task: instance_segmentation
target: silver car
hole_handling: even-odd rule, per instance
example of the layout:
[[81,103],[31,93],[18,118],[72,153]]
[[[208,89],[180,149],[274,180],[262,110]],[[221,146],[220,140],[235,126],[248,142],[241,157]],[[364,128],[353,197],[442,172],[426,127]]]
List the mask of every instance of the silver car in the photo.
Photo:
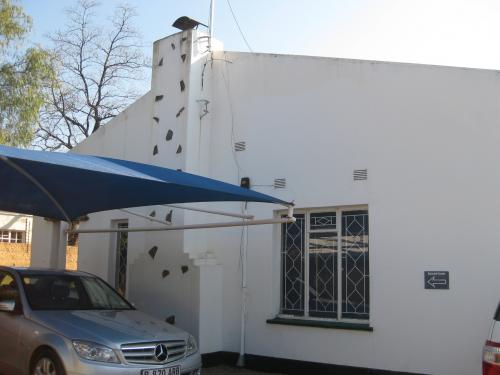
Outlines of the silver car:
[[88,273],[37,269],[23,269],[0,267],[0,375],[36,375],[199,375],[201,371],[201,359],[195,339],[186,332],[151,317],[137,310],[101,279]]

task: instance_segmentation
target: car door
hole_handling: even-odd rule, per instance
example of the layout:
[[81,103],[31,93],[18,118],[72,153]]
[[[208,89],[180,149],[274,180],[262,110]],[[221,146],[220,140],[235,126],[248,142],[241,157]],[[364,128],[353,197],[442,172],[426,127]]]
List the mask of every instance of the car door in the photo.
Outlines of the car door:
[[0,303],[4,303],[7,301],[16,301],[16,306],[13,312],[0,311],[0,374],[20,374],[22,362],[20,356],[20,339],[19,335],[21,320],[23,319],[22,310],[20,305],[19,290],[18,286],[13,276],[5,271],[0,271]]

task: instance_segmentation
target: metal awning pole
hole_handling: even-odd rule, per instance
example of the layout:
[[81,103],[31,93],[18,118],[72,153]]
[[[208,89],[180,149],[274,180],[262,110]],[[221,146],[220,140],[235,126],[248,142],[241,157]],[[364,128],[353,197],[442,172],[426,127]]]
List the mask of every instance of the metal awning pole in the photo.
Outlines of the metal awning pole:
[[162,206],[181,209],[192,211],[207,213],[216,215],[232,217],[246,219],[254,219],[253,215],[235,213],[217,210],[211,210],[199,208],[189,207],[179,205],[171,204],[166,204]]
[[210,10],[209,29],[209,51],[212,51],[212,40],[214,33],[214,27],[215,7],[215,0],[211,0],[210,5]]
[[97,228],[93,229],[78,229],[68,230],[68,232],[85,234],[86,233],[107,233],[130,232],[145,232],[168,231],[179,230],[202,229],[216,228],[233,227],[250,226],[270,224],[275,224],[292,223],[297,220],[293,217],[288,217],[284,218],[277,218],[256,220],[252,220],[232,222],[225,222],[184,225],[153,228],[149,227],[125,228],[117,228],[101,229]]
[[173,223],[165,221],[153,218],[153,217],[135,212],[125,209],[119,209],[119,211],[142,218],[146,219],[152,222],[156,222],[161,224],[170,226]]

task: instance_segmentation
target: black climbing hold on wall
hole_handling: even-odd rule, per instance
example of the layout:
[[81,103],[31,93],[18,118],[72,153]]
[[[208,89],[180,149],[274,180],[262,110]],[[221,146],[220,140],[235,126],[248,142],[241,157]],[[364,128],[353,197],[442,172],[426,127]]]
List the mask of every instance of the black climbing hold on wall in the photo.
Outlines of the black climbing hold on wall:
[[157,246],[153,246],[148,252],[148,253],[152,259],[154,259],[158,250],[158,247]]
[[187,41],[187,37],[182,37],[181,42],[183,42]]
[[168,270],[163,270],[162,272],[162,276],[163,278],[167,277],[170,273]]
[[170,128],[167,132],[166,136],[166,140],[169,141],[173,138],[173,132]]
[[187,55],[186,54],[182,54],[181,56],[182,62],[185,62],[186,61]]
[[165,218],[165,221],[168,222],[172,222],[173,210],[170,210],[167,214]]
[[175,315],[172,315],[170,316],[165,319],[166,323],[173,325],[175,325]]
[[171,43],[171,46],[172,50],[176,50],[174,49],[176,48],[174,43]]
[[181,270],[183,274],[187,273],[189,269],[189,267],[185,265],[183,265],[182,267],[181,265]]
[[180,81],[180,87],[182,93],[185,89],[185,84],[183,80]]
[[177,119],[185,109],[185,107],[182,107],[178,112],[176,115]]
[[163,64],[163,58],[161,58],[158,64],[158,66],[162,66]]
[[151,217],[156,217],[156,211],[154,210],[148,215]]
[[158,147],[156,144],[153,149],[153,155],[156,155],[158,152]]
[[159,123],[160,120],[159,117],[153,117],[154,121],[157,123]]
[[182,172],[182,169],[178,168],[180,169],[177,169],[177,171]]
[[165,95],[158,95],[156,96],[155,97],[155,101],[157,102],[162,100],[164,96]]
[[180,144],[177,149],[176,153],[179,154],[182,152],[182,147]]

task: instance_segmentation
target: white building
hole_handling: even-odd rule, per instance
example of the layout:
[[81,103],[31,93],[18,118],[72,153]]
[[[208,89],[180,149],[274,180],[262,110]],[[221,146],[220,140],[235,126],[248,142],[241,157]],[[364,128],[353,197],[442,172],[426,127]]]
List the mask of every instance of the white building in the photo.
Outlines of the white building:
[[27,215],[0,211],[0,243],[31,243],[31,234],[33,219],[32,215]]
[[[252,355],[408,373],[469,375],[480,373],[481,351],[500,292],[498,280],[500,253],[497,236],[500,231],[500,176],[498,167],[500,138],[500,75],[496,71],[330,58],[227,52],[219,44],[209,54],[206,37],[196,31],[185,31],[155,42],[151,91],[77,147],[77,152],[121,158],[173,168],[237,184],[241,177],[249,177],[253,189],[287,200],[296,200],[297,225],[253,227],[249,228],[246,352]],[[175,316],[176,324],[196,334],[203,353],[239,352],[240,336],[241,264],[241,228],[174,232],[130,233],[125,241],[114,234],[80,235],[79,268],[99,275],[120,288],[140,308],[162,319]],[[119,211],[94,214],[81,228],[160,225]],[[208,215],[173,208],[170,218],[175,225],[222,220]],[[280,216],[277,206],[250,203],[246,210],[257,217]],[[163,220],[169,217],[171,208],[158,206],[133,210]],[[449,289],[427,289],[445,282],[437,277],[424,279],[424,271],[449,271]],[[198,207],[240,211],[244,208],[238,203],[199,204]]]

